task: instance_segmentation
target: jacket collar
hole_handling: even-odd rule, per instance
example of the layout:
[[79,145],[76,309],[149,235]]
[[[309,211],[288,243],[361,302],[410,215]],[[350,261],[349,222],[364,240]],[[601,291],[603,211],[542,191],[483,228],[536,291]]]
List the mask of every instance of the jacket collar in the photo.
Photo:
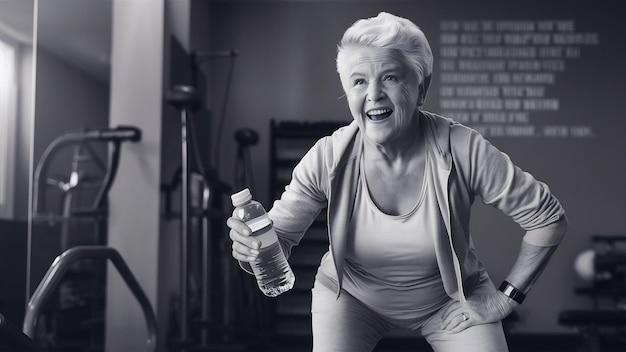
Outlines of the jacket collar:
[[450,119],[425,111],[420,111],[420,127],[422,128],[431,148],[433,148],[434,155],[437,159],[438,168],[450,171],[452,166],[452,162],[450,148],[450,126],[455,123]]

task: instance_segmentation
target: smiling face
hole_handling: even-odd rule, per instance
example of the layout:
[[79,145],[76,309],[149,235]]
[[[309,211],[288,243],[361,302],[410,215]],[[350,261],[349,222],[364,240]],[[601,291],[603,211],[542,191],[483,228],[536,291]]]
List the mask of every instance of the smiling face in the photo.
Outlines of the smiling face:
[[366,139],[378,145],[386,146],[402,142],[407,139],[413,138],[415,131],[412,127],[417,123],[418,115],[418,102],[422,102],[425,91],[419,82],[416,74],[411,70],[397,50],[358,46],[346,49],[346,64],[340,72],[340,77],[348,102],[351,113]]

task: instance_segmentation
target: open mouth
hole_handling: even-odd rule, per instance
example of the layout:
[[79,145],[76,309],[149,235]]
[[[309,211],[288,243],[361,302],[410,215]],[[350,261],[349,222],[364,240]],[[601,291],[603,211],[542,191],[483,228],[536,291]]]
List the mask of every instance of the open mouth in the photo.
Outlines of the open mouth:
[[384,120],[388,118],[393,112],[393,110],[389,108],[376,108],[378,109],[373,109],[366,112],[366,114],[369,119],[370,120],[375,122]]

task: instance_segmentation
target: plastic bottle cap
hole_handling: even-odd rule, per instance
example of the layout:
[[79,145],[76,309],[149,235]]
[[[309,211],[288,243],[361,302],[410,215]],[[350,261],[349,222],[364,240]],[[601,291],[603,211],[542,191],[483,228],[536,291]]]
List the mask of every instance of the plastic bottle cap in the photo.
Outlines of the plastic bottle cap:
[[251,193],[250,192],[248,188],[246,188],[236,193],[231,195],[231,197],[232,205],[235,207],[239,206],[247,202],[252,199]]

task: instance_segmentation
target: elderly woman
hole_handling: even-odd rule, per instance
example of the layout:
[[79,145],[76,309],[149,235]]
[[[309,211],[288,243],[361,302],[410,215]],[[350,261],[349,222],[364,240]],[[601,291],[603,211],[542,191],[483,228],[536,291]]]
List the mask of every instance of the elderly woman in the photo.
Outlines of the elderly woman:
[[[329,250],[322,258],[312,291],[313,352],[371,351],[387,330],[400,327],[421,333],[435,351],[508,351],[501,322],[523,299],[548,262],[566,230],[566,218],[562,207],[546,186],[515,166],[510,159],[475,131],[454,121],[422,110],[433,72],[433,54],[424,33],[409,20],[381,12],[377,17],[356,21],[345,33],[338,47],[337,70],[354,120],[351,124],[320,140],[310,149],[294,170],[291,182],[269,212],[285,252],[289,254],[322,209],[327,206]],[[476,196],[509,216],[525,230],[518,257],[505,281],[496,289],[476,255],[469,231],[471,206]],[[227,221],[233,243],[232,255],[244,265],[256,259],[260,242],[249,235],[250,229],[243,223],[230,217]]]

